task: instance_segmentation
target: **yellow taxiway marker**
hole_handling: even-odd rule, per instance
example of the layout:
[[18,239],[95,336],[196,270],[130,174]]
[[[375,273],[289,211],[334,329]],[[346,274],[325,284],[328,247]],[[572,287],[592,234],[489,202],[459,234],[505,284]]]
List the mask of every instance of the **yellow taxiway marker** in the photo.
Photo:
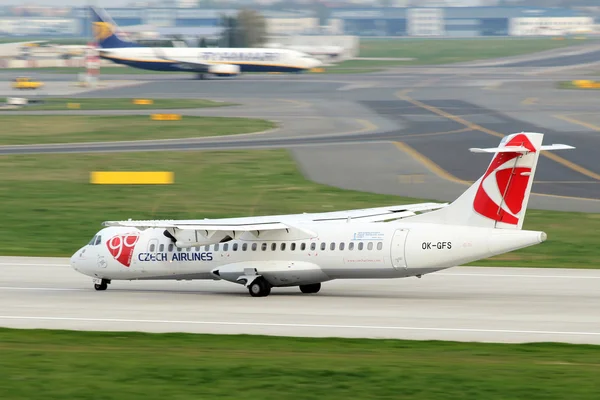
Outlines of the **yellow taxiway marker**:
[[149,185],[172,184],[174,181],[174,176],[173,172],[161,171],[130,172],[124,171],[93,171],[90,175],[90,183],[95,184],[122,185],[128,185],[132,184],[143,185]]
[[152,120],[165,121],[177,121],[182,119],[182,116],[179,114],[151,114],[151,118]]
[[151,99],[133,99],[133,104],[140,105],[151,105],[153,104],[153,100]]

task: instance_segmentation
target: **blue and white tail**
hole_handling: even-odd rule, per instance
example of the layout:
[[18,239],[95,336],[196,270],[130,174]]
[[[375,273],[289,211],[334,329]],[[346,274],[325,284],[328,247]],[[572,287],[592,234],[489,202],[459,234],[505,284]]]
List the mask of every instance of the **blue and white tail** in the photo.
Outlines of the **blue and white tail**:
[[492,148],[471,148],[471,152],[493,154],[493,159],[482,177],[478,180],[457,199],[447,207],[410,218],[411,222],[422,222],[502,229],[522,229],[525,214],[530,195],[538,159],[541,151],[550,151],[574,148],[567,145],[542,145],[543,134],[523,132],[504,137],[498,147]]
[[93,37],[98,44],[98,48],[108,49],[130,47],[140,47],[136,43],[124,40],[119,35],[119,30],[117,25],[107,13],[103,9],[99,9],[94,7],[90,7],[91,20]]

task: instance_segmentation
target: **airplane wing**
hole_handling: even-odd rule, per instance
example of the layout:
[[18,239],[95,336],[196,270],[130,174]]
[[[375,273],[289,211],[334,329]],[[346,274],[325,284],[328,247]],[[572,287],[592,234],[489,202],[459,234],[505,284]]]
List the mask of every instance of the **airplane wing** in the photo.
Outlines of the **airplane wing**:
[[153,228],[175,228],[184,229],[188,227],[194,227],[199,229],[207,227],[212,229],[237,227],[241,229],[252,230],[256,228],[277,227],[283,229],[285,224],[293,224],[305,222],[338,222],[342,221],[353,222],[378,222],[405,218],[416,215],[417,212],[431,211],[445,207],[449,203],[419,203],[413,204],[383,207],[359,209],[317,213],[309,213],[233,218],[211,219],[181,220],[139,220],[105,221],[103,226],[112,226],[133,227],[142,229]]
[[288,240],[299,240],[317,237],[316,233],[303,227],[303,223],[314,222],[324,223],[341,222],[376,222],[396,220],[413,216],[418,212],[429,211],[445,207],[447,203],[423,203],[419,204],[328,212],[233,218],[193,220],[140,220],[106,221],[102,225],[147,229],[156,228],[165,229],[165,235],[171,238],[179,248],[217,243],[245,237],[251,240],[261,239],[265,240],[279,238],[284,234]]

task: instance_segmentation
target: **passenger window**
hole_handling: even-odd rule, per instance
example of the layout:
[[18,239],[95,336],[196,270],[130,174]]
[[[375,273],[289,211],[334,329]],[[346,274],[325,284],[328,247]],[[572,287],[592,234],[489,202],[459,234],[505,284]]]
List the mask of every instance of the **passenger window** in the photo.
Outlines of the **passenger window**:
[[97,236],[96,238],[95,245],[97,245],[101,244],[101,236]]
[[163,252],[164,250],[164,244],[160,244],[159,247],[159,252]]
[[266,251],[267,249],[267,243],[262,243],[261,245],[261,249],[262,251]]
[[219,249],[219,244],[217,243],[218,244],[214,244],[214,251],[218,251]]
[[359,242],[358,246],[358,250],[363,250],[363,242]]
[[168,252],[172,252],[174,247],[174,246],[173,244],[169,244],[168,247]]
[[373,242],[369,242],[367,246],[368,251],[369,250],[373,250]]
[[306,249],[306,245],[305,243],[301,243],[301,248],[300,246],[301,251],[304,251]]
[[224,252],[228,251],[228,243],[225,243],[223,246],[223,251],[226,251]]
[[[210,250],[210,246],[209,245],[205,245],[204,249],[206,250],[204,251],[208,251]],[[198,248],[198,251],[200,251],[200,248]]]
[[310,247],[311,251],[314,251],[316,248],[316,243],[312,242]]
[[382,250],[383,244],[382,242],[378,242],[377,245],[377,250]]
[[247,249],[247,243],[243,243],[242,246],[242,251],[246,251]]
[[295,251],[296,247],[296,243],[291,243],[291,251]]
[[341,242],[339,246],[339,250],[342,251],[343,251],[345,247],[345,243],[343,242]]
[[178,247],[177,250],[179,252],[183,251],[181,250],[183,249]]
[[321,251],[322,250],[325,250],[326,248],[326,243],[322,242],[320,246]]
[[348,248],[350,251],[354,249],[354,242],[350,242]]
[[190,252],[192,248],[190,247],[189,247],[185,249],[186,252]]
[[151,244],[149,248],[149,252],[154,252],[155,248],[155,245],[153,244]]
[[286,243],[281,243],[281,247],[280,245],[281,251],[285,251],[286,247]]
[[238,249],[238,243],[234,243],[232,247],[233,252],[234,251],[237,251]]
[[277,244],[276,243],[272,243],[271,248],[272,251],[276,251],[277,247]]
[[330,245],[330,250],[335,250],[335,244],[333,241]]
[[256,243],[252,243],[252,251],[256,251],[257,247],[257,244]]

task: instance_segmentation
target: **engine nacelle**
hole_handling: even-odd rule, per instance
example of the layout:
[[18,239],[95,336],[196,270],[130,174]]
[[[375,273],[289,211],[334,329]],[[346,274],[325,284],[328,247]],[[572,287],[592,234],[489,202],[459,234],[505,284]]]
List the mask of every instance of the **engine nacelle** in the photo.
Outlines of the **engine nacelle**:
[[211,271],[212,275],[217,278],[236,283],[247,285],[258,276],[262,276],[266,280],[272,285],[276,287],[295,286],[323,282],[331,280],[322,270],[318,265],[307,262],[285,261],[249,261],[224,265]]
[[214,64],[209,66],[208,71],[211,74],[218,76],[235,76],[240,74],[240,68],[238,65],[226,64]]

